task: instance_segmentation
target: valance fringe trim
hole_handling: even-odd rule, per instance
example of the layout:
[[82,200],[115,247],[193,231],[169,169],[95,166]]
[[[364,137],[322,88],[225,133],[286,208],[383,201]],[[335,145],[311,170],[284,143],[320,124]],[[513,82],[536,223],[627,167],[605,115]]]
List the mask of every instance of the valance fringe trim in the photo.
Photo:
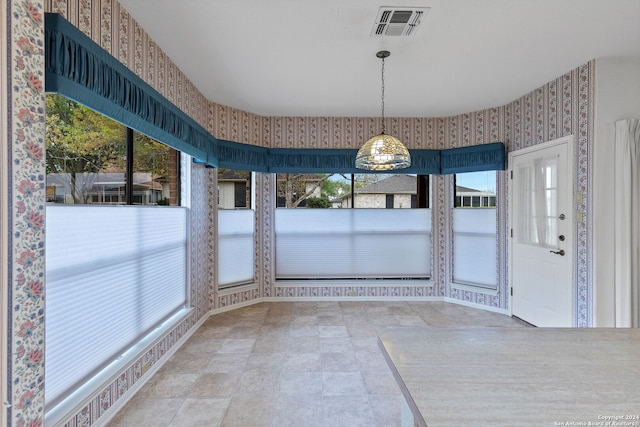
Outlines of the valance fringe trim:
[[493,170],[505,170],[505,148],[503,143],[499,142],[494,143],[465,147],[443,150],[441,152],[441,157],[440,174],[448,174],[480,171]]
[[56,92],[110,117],[119,122],[177,149],[211,164],[216,164],[215,146],[217,140],[201,126],[165,98],[74,26],[57,14],[46,13],[45,18],[45,91]]

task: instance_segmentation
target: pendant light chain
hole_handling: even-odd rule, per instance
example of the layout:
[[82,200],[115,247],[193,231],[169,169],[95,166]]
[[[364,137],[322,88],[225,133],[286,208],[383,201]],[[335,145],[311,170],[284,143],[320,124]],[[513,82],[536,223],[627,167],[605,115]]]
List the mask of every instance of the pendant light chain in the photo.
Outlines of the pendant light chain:
[[359,169],[364,169],[374,171],[388,171],[398,169],[406,168],[411,166],[411,156],[405,145],[397,138],[393,136],[385,134],[385,106],[384,102],[385,90],[385,59],[390,55],[389,51],[383,50],[376,53],[376,57],[382,60],[381,69],[381,133],[370,138],[364,144],[357,152],[355,162],[355,167]]
[[385,61],[385,57],[382,57],[381,78],[381,114],[382,122],[381,126],[382,134],[385,134],[385,115],[384,117],[385,109],[384,99],[385,91],[385,81],[384,77]]

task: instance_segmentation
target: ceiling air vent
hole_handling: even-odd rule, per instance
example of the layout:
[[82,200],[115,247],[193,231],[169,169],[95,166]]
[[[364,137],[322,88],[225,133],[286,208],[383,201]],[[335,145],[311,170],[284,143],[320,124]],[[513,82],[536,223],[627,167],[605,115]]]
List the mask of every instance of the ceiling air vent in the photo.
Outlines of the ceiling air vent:
[[421,20],[430,8],[388,7],[380,7],[371,35],[373,37],[398,36],[411,36],[416,32]]

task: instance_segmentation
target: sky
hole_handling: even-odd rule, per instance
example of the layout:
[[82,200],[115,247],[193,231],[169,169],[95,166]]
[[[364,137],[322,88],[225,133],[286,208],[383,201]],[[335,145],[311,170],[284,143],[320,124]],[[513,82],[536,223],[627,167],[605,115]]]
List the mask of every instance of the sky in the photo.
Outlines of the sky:
[[489,191],[495,193],[496,185],[496,175],[495,171],[483,171],[481,172],[476,172],[457,174],[456,181],[457,185],[483,191]]

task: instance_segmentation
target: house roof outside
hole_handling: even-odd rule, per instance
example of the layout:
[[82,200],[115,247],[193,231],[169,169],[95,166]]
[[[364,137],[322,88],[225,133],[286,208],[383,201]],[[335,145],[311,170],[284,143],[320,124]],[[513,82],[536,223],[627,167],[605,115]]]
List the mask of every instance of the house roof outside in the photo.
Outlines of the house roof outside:
[[[417,184],[416,177],[411,175],[392,175],[392,176],[364,186],[354,191],[357,194],[417,194]],[[493,195],[493,192],[488,192],[472,188],[461,186],[456,186],[456,193],[468,195],[471,193],[476,193],[479,195]],[[342,198],[349,198],[351,194],[347,194]]]
[[484,193],[484,192],[480,190],[462,186],[456,186],[456,193]]
[[417,194],[417,181],[415,176],[407,175],[392,175],[392,176],[370,184],[368,184],[355,190],[354,193],[361,194]]
[[229,169],[220,169],[219,171],[218,180],[227,182],[231,181],[236,182],[242,182],[247,181],[248,177],[250,177],[250,172],[244,171],[240,171]]

